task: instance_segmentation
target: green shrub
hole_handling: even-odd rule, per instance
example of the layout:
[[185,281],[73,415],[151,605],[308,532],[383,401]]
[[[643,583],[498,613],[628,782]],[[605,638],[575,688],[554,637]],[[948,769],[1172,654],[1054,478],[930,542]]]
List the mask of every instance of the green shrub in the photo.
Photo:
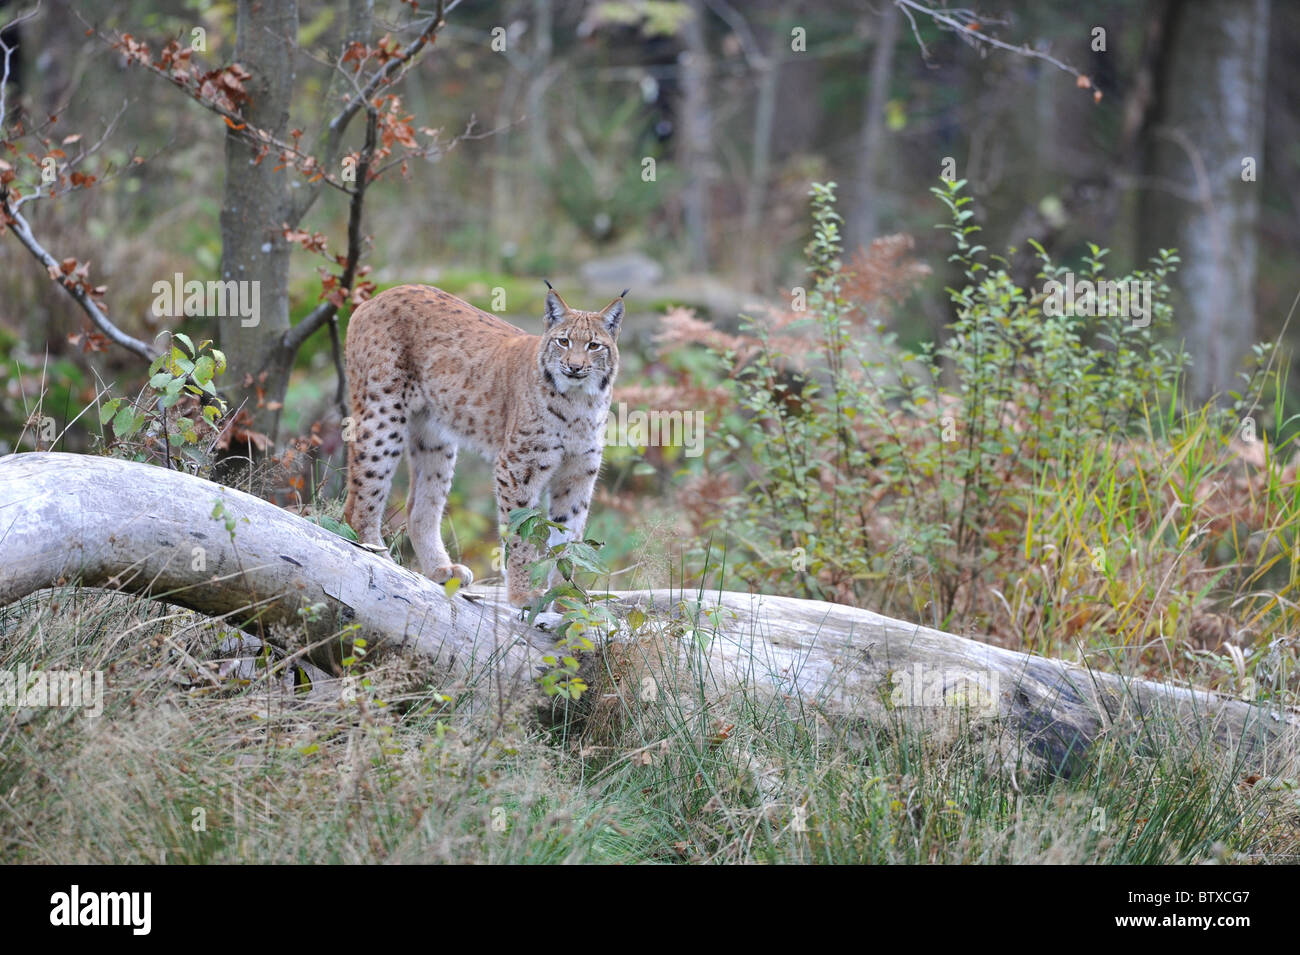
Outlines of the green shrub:
[[[950,232],[964,282],[947,291],[955,313],[943,342],[908,352],[864,319],[872,305],[854,298],[855,276],[843,262],[833,185],[814,185],[806,310],[796,322],[749,321],[744,329],[754,348],[729,350],[731,395],[745,415],[720,419],[726,429],[711,465],[743,476],[710,534],[726,533],[732,573],[754,589],[844,601],[960,632],[976,632],[1012,645],[1058,652],[1083,636],[1104,647],[1132,646],[1168,662],[1175,647],[1189,653],[1285,627],[1294,579],[1279,580],[1278,559],[1296,545],[1296,468],[1285,470],[1266,432],[1259,434],[1261,461],[1241,451],[1241,421],[1257,404],[1258,378],[1230,408],[1186,409],[1180,398],[1186,354],[1169,344],[1173,318],[1168,280],[1179,258],[1165,249],[1148,266],[1116,277],[1118,283],[1150,283],[1146,313],[1091,315],[1086,298],[1060,309],[1048,283],[1071,278],[1035,243],[1038,288],[1016,276],[1013,260],[979,246],[961,181],[932,190],[951,213]],[[1106,250],[1090,245],[1073,282],[1104,282]],[[792,354],[790,341],[801,332],[809,348]],[[1245,681],[1247,666],[1223,665]],[[1273,590],[1257,594],[1267,569]],[[1294,640],[1284,652],[1294,662]]]

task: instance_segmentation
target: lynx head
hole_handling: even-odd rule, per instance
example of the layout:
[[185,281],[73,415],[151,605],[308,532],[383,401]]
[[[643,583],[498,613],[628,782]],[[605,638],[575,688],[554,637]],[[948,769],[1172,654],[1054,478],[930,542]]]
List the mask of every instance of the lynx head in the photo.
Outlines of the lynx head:
[[544,325],[539,361],[544,381],[562,394],[581,390],[591,395],[607,394],[618,371],[617,337],[625,311],[624,300],[627,290],[598,313],[570,309],[547,281],[548,291],[545,302]]

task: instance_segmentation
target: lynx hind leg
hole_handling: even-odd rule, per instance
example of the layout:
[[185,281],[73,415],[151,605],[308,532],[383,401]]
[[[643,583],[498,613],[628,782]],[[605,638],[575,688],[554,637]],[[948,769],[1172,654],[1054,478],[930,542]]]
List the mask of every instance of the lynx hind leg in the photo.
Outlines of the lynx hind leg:
[[360,542],[369,549],[385,551],[381,528],[383,514],[391,489],[392,480],[407,440],[406,400],[397,383],[371,380],[357,381],[352,404],[355,432],[353,441],[349,445],[348,493],[345,508],[345,520],[357,533]]
[[458,448],[448,436],[417,433],[412,435],[408,450],[411,474],[411,494],[407,506],[407,528],[422,572],[437,583],[444,583],[454,576],[465,586],[473,582],[473,573],[466,565],[451,562],[442,538],[441,524],[446,502],[452,484]]

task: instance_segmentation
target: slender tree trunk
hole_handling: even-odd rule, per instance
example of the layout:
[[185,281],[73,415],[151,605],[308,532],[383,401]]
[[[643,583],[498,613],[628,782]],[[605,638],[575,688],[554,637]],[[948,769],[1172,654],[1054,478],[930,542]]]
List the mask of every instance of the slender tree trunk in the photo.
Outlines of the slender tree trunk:
[[892,3],[887,3],[881,13],[871,68],[870,88],[865,101],[857,173],[857,188],[858,202],[853,224],[852,245],[867,247],[876,236],[879,208],[876,201],[877,181],[884,140],[884,118],[892,72],[892,61],[898,34],[900,17],[898,7]]
[[709,198],[709,171],[712,160],[709,94],[709,58],[705,36],[704,18],[706,14],[703,0],[690,0],[692,14],[684,28],[685,50],[680,58],[682,81],[684,90],[682,152],[682,163],[686,178],[684,215],[687,234],[687,245],[692,268],[699,271],[707,270],[709,263],[708,243],[711,217]]
[[552,62],[554,19],[554,0],[532,0],[533,37],[525,88],[526,122],[530,163],[522,184],[524,203],[519,213],[522,224],[517,231],[520,237],[536,246],[540,237],[539,224],[546,221],[546,205],[549,194],[548,185],[553,165],[552,136],[547,104],[547,90],[553,78]]
[[549,168],[551,163],[550,134],[546,105],[545,92],[548,83],[553,44],[553,0],[533,0],[533,14],[535,35],[527,94],[528,126],[529,141],[534,174],[529,180],[536,183],[541,179],[540,172]]
[[[226,140],[225,183],[220,219],[222,242],[221,280],[241,282],[255,306],[254,316],[214,316],[214,337],[226,354],[231,372],[226,393],[251,416],[251,428],[275,440],[278,434],[280,411],[294,356],[281,342],[289,326],[289,268],[291,248],[282,236],[282,227],[294,217],[287,172],[277,167],[274,150],[259,163],[256,150],[229,129]],[[297,0],[238,0],[235,60],[252,75],[245,85],[249,96],[241,111],[248,123],[286,140],[294,86],[298,13]],[[251,452],[251,448],[231,448],[234,454]]]
[[[519,105],[529,61],[514,48],[517,37],[510,33],[506,49],[497,55],[502,57],[504,79],[496,106],[495,127],[504,131],[496,138],[492,164],[490,221],[484,234],[485,256],[490,266],[496,268],[502,264],[503,249],[508,242],[513,244],[522,231],[524,225],[520,220],[518,183],[515,175],[516,139],[507,128],[520,120]],[[508,4],[501,17],[507,23],[514,21],[516,4]]]
[[779,29],[774,32],[760,67],[750,179],[746,190],[742,220],[743,254],[748,261],[747,270],[751,287],[756,289],[765,287],[768,279],[766,265],[770,258],[771,249],[759,239],[759,231],[770,175],[772,139],[781,66],[789,36]]
[[1148,255],[1161,247],[1177,247],[1181,260],[1178,283],[1183,292],[1178,321],[1193,360],[1192,380],[1195,396],[1202,400],[1235,386],[1239,365],[1255,336],[1256,229],[1261,185],[1256,181],[1243,181],[1244,162],[1254,161],[1256,178],[1263,175],[1264,100],[1269,16],[1269,0],[1186,0],[1171,5],[1171,27],[1159,84],[1161,111],[1152,131],[1145,224],[1149,227],[1143,246]]

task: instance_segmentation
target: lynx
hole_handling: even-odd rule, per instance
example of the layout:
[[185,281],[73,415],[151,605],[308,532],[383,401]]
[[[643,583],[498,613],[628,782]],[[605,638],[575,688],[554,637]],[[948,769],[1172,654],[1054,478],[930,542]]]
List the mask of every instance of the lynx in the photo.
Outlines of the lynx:
[[[455,577],[467,585],[474,579],[469,567],[451,562],[441,537],[441,521],[460,447],[477,450],[493,465],[498,521],[505,529],[511,509],[539,506],[549,491],[549,518],[567,529],[552,532],[551,543],[581,538],[602,460],[605,427],[619,360],[617,343],[627,290],[598,313],[570,309],[547,281],[543,334],[534,336],[439,289],[409,284],[385,291],[356,309],[347,331],[345,351],[350,383],[354,435],[349,447],[349,486],[344,515],[365,546],[382,550],[381,520],[399,458],[406,450],[410,469],[410,494],[406,503],[408,532],[423,573],[438,583]],[[530,586],[528,565],[539,555],[517,538],[507,543],[506,578],[508,601],[520,608],[538,595]]]

